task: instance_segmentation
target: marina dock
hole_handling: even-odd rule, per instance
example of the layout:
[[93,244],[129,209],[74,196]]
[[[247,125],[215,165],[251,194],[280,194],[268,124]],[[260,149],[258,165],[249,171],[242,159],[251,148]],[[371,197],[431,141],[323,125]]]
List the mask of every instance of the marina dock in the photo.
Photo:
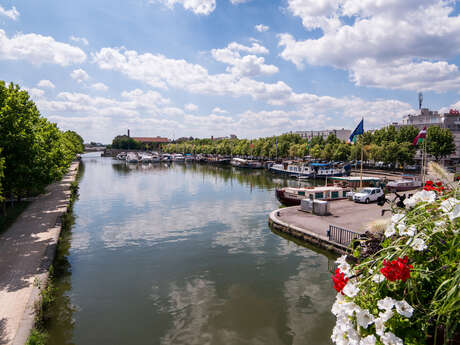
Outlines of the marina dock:
[[[330,210],[330,214],[326,216],[320,216],[300,210],[300,206],[287,207],[278,209],[270,213],[269,218],[269,225],[274,229],[338,254],[343,254],[349,251],[348,246],[352,239],[360,236],[365,233],[367,225],[374,220],[383,218],[381,215],[382,208],[376,204],[358,204],[348,200],[338,200],[329,203]],[[389,212],[384,216],[389,218]]]

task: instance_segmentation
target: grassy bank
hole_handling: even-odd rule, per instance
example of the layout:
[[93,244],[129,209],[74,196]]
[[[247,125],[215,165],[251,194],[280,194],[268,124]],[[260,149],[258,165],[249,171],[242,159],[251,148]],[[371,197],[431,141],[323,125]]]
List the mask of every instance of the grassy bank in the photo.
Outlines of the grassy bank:
[[58,279],[64,275],[69,274],[70,270],[67,257],[70,246],[71,229],[74,223],[73,205],[78,198],[78,183],[82,173],[83,169],[80,168],[77,174],[76,180],[72,182],[70,187],[71,193],[70,202],[66,213],[61,218],[61,231],[56,250],[55,257],[52,264],[49,269],[49,276],[46,282],[37,286],[40,290],[40,298],[35,307],[35,324],[25,345],[45,345],[49,343],[49,335],[47,331],[49,322],[53,316],[53,308],[60,293],[53,283]]

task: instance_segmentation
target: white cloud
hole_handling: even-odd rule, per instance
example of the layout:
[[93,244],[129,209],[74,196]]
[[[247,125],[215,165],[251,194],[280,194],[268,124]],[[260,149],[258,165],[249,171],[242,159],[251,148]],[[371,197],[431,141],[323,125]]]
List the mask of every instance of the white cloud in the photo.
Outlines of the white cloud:
[[0,29],[0,60],[27,60],[34,64],[51,63],[66,66],[72,64],[85,62],[86,55],[80,48],[64,43],[55,41],[52,37],[39,35],[34,33],[28,34],[24,34],[20,33],[10,39],[6,35],[5,31]]
[[184,109],[191,112],[194,112],[198,110],[198,106],[194,104],[190,103],[184,106]]
[[259,25],[255,25],[255,29],[259,32],[265,32],[269,30],[269,26],[268,26],[261,24],[257,24]]
[[55,87],[55,85],[49,80],[40,80],[37,85],[37,86],[45,88],[50,88],[54,89]]
[[226,48],[220,49],[213,49],[211,53],[215,60],[225,63],[231,66],[227,68],[227,71],[236,76],[247,76],[268,75],[273,74],[278,72],[278,68],[273,65],[269,65],[265,64],[265,59],[262,57],[258,57],[255,55],[249,55],[241,56],[240,52],[244,52],[258,54],[268,54],[268,49],[267,49],[258,43],[254,42],[250,47],[239,44],[235,42],[231,42]]
[[108,86],[103,83],[99,82],[97,83],[95,83],[91,85],[91,88],[98,91],[106,91],[108,90]]
[[[216,7],[216,0],[155,0],[164,4],[170,8],[173,8],[175,4],[181,4],[186,10],[190,10],[196,14],[203,15],[208,15],[214,11]],[[154,2],[153,0],[149,2]]]
[[20,14],[18,10],[17,10],[15,6],[13,6],[10,10],[6,10],[5,8],[0,5],[0,16],[5,16],[13,20],[17,20],[19,18]]
[[211,53],[215,60],[225,63],[231,66],[227,68],[227,71],[233,75],[238,76],[247,76],[268,75],[276,73],[279,71],[277,67],[273,65],[269,65],[265,64],[265,60],[263,57],[259,57],[255,55],[249,55],[241,56],[240,52],[247,52],[261,54],[268,54],[268,50],[264,47],[257,43],[253,43],[251,47],[245,46],[234,42],[229,44],[226,48],[220,49],[213,49]]
[[73,35],[69,37],[70,40],[77,43],[80,43],[86,46],[90,44],[89,43],[87,39],[83,37],[80,37],[74,36]]
[[372,59],[362,59],[356,63],[350,73],[350,78],[357,86],[367,86],[383,88],[426,91],[435,91],[439,92],[451,90],[460,89],[460,73],[457,66],[444,61],[434,62],[425,61],[419,62],[415,62],[405,59],[387,64],[380,64]]
[[[244,95],[249,95],[254,99],[285,98],[293,91],[283,82],[279,81],[272,84],[268,84],[250,79],[246,77],[235,76],[228,73],[210,75],[206,69],[200,65],[188,63],[184,60],[169,59],[162,55],[154,55],[149,53],[139,54],[135,51],[131,51],[114,48],[103,48],[92,57],[101,69],[118,71],[132,79],[142,81],[153,87],[164,89],[171,87],[186,90],[192,93],[204,94],[227,95],[238,97]],[[248,50],[266,51],[264,47],[257,45],[250,47],[238,45],[241,50]]]
[[[304,26],[308,30],[319,29],[323,30],[323,35],[317,38],[298,41],[289,34],[279,35],[279,45],[284,48],[281,54],[283,58],[296,64],[299,69],[306,64],[331,66],[349,71],[352,80],[363,86],[368,79],[370,86],[383,87],[394,84],[392,72],[400,73],[407,69],[421,71],[440,69],[444,72],[455,67],[443,61],[460,54],[460,15],[452,15],[454,6],[452,1],[423,0],[392,1],[324,0],[289,0],[289,9],[291,13],[301,18]],[[457,87],[457,74],[444,73],[442,77],[437,79],[433,86],[427,86],[433,78],[430,74],[408,77],[410,86],[403,87],[412,90],[420,88],[431,89],[438,91]],[[366,77],[362,67],[366,65],[379,66],[380,71],[379,78]],[[385,73],[382,66],[386,67]]]
[[45,91],[41,89],[35,88],[29,88],[31,89],[26,89],[31,97],[35,99],[39,99],[43,97],[45,93]]
[[253,0],[231,0],[229,1],[233,4],[237,4],[246,3],[251,1]]
[[89,79],[89,74],[88,76],[87,72],[80,68],[81,69],[76,69],[72,71],[70,75],[72,79],[76,80],[79,84],[80,83]]
[[221,107],[216,107],[212,109],[212,113],[219,114],[226,114],[229,112],[225,110],[220,108]]

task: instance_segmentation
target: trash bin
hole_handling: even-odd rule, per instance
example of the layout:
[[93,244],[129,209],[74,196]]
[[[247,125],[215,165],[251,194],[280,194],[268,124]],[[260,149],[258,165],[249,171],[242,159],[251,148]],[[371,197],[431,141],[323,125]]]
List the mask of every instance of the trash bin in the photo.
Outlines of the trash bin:
[[313,211],[313,200],[309,199],[304,199],[302,200],[301,201],[301,210],[305,212],[309,212],[312,213]]
[[329,212],[328,201],[324,200],[314,200],[313,205],[313,213],[317,215],[324,216],[328,214]]

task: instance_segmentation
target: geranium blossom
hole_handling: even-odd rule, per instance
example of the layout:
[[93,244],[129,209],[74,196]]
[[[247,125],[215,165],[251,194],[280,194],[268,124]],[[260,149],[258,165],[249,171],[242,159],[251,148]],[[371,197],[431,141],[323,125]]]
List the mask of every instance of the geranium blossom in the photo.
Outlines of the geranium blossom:
[[399,314],[408,318],[412,317],[413,312],[414,310],[412,306],[408,304],[405,300],[401,300],[396,302],[395,305],[396,310]]
[[407,255],[403,258],[399,258],[390,262],[389,260],[384,260],[383,265],[384,266],[380,271],[388,280],[393,281],[399,280],[406,281],[410,276],[410,269],[413,269],[412,265],[409,265],[408,262],[409,261]]
[[349,278],[345,276],[345,274],[341,272],[339,268],[338,267],[335,271],[335,275],[331,277],[334,283],[334,288],[335,288],[337,292],[342,292],[343,295],[343,293],[342,291],[347,284],[349,280]]

